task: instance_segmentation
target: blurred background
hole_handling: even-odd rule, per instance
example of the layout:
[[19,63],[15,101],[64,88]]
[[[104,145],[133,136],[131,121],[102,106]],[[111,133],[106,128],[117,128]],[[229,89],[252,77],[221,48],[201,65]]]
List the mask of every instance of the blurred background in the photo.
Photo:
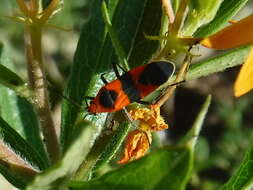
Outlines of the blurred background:
[[[161,135],[165,144],[175,144],[181,136],[182,137],[191,126],[205,98],[208,94],[212,94],[213,99],[197,145],[194,175],[187,189],[194,190],[202,189],[207,190],[215,189],[220,185],[226,182],[235,170],[242,159],[245,153],[250,147],[253,137],[253,113],[251,109],[253,106],[253,94],[252,92],[238,99],[233,98],[233,84],[240,68],[236,67],[225,72],[188,82],[178,87],[173,99],[170,100],[163,109],[163,114],[171,128]],[[67,32],[54,29],[45,29],[43,37],[43,47],[48,79],[52,85],[60,91],[64,88],[69,74],[81,27],[88,19],[90,14],[87,5],[87,0],[77,0],[73,1],[65,1],[62,11],[54,17],[51,21],[54,25],[73,30]],[[19,75],[26,79],[25,52],[23,44],[23,25],[4,16],[19,15],[19,10],[16,4],[15,0],[1,1],[0,12],[0,40],[8,49],[11,54],[11,58]],[[50,97],[52,104],[52,109],[55,116],[55,122],[59,122],[60,114],[60,104],[61,98],[56,92],[51,92]],[[196,53],[201,56],[193,61],[196,62],[214,56],[218,53],[198,46]],[[234,19],[236,20],[253,13],[253,3],[251,0]],[[0,183],[0,189],[15,189],[1,176]]]

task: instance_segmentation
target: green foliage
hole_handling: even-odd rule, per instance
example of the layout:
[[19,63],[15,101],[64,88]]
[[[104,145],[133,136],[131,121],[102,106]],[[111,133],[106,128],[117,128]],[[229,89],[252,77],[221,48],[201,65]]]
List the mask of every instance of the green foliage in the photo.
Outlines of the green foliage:
[[41,170],[45,169],[47,167],[47,163],[40,156],[21,136],[13,129],[0,117],[0,138],[1,142],[0,169],[1,173],[16,186],[21,188],[25,186],[26,183],[30,182],[35,175]]
[[147,189],[159,189],[163,190],[168,189],[169,186],[171,190],[178,189],[182,184],[182,182],[189,168],[190,151],[185,147],[181,148],[165,148],[152,153],[145,157],[139,160],[133,162],[124,166],[117,170],[108,173],[98,179],[92,180],[86,183],[82,182],[72,182],[71,187],[76,190],[79,189],[87,190],[92,189],[104,190],[129,189],[134,189],[138,190]]
[[[6,86],[0,86],[0,113],[1,117],[25,139],[26,139],[33,148],[42,156],[45,161],[49,162],[44,148],[39,130],[39,125],[37,117],[32,105],[24,98],[17,95],[21,95],[17,89],[22,89],[21,96],[22,96],[24,91],[26,91],[23,86],[27,87],[19,76],[17,80],[21,81],[20,86],[18,85],[13,88],[6,84]],[[7,68],[8,67],[15,70],[14,66],[9,56],[7,48],[2,47],[1,51],[0,60],[0,66],[3,70],[0,69],[5,75],[0,76],[6,76],[10,77],[10,80],[14,80],[18,77],[15,73]],[[7,75],[12,72],[14,74]]]
[[88,153],[91,145],[92,135],[96,131],[93,125],[88,122],[84,121],[78,124],[73,134],[74,136],[70,146],[67,151],[64,155],[61,161],[60,161],[50,168],[41,174],[37,175],[37,176],[32,183],[28,185],[27,190],[59,190],[66,189],[66,185],[71,178],[75,173],[80,165],[83,161]]
[[203,26],[197,30],[194,34],[195,37],[203,37],[208,36],[218,31],[224,27],[228,22],[248,1],[249,0],[224,0],[221,5],[214,18],[211,22],[206,25]]
[[95,189],[101,190],[132,189],[140,190],[145,189],[157,189],[164,190],[168,189],[168,187],[172,190],[178,190],[185,189],[185,187],[190,178],[193,166],[193,160],[194,148],[201,128],[209,106],[212,98],[208,97],[201,110],[195,122],[191,131],[186,135],[187,137],[182,145],[175,147],[169,147],[158,150],[139,160],[135,161],[120,168],[114,171],[108,173],[97,179],[95,179],[85,183],[76,181],[71,183],[71,187],[76,190],[80,189],[84,190]]
[[[211,100],[211,96],[207,97],[202,107],[198,104],[197,116],[192,117],[193,123],[188,125],[192,127],[179,138],[174,145],[168,145],[157,137],[161,143],[160,147],[152,146],[148,154],[142,158],[123,165],[119,165],[115,163],[120,157],[119,153],[125,152],[121,149],[124,140],[130,131],[134,128],[125,117],[124,112],[111,113],[83,116],[87,114],[87,109],[83,107],[84,96],[95,96],[103,84],[99,77],[103,73],[107,73],[106,78],[109,82],[115,78],[115,74],[111,72],[112,62],[119,62],[126,70],[146,63],[156,56],[164,45],[167,36],[163,32],[168,29],[161,1],[147,0],[107,0],[103,1],[91,0],[87,1],[77,0],[66,2],[62,14],[55,21],[60,23],[75,26],[71,34],[79,37],[72,65],[65,68],[61,64],[57,65],[60,75],[62,70],[71,70],[64,91],[64,100],[59,103],[55,94],[50,93],[52,104],[52,112],[56,112],[58,106],[61,102],[61,123],[56,123],[56,129],[59,129],[60,146],[62,154],[59,160],[53,164],[49,161],[41,134],[42,130],[40,123],[44,118],[36,111],[38,106],[31,86],[24,74],[17,63],[22,62],[22,56],[17,51],[20,47],[18,39],[10,39],[6,46],[0,43],[0,171],[3,176],[16,187],[29,190],[63,190],[67,189],[80,190],[96,189],[101,190],[126,189],[147,190],[181,190],[190,188],[195,189],[219,189],[223,190],[232,189],[246,189],[252,186],[253,167],[252,163],[253,155],[252,144],[253,132],[244,117],[244,112],[250,109],[252,99],[248,97],[241,101],[236,102],[232,101],[218,100],[214,91],[214,100],[208,113],[213,117],[211,122],[207,113]],[[180,1],[174,0],[172,5],[174,10],[178,9],[180,3],[185,2],[189,3],[189,8],[180,32],[184,36],[190,36],[201,37],[210,35],[220,30],[249,1],[245,0],[219,0],[215,1],[199,0]],[[242,64],[252,46],[244,46],[206,58],[191,65],[184,80],[188,81],[211,75]],[[201,174],[213,169],[221,170],[228,175],[220,179],[207,178]],[[49,58],[52,54],[59,56],[58,63],[65,55],[65,50],[46,50],[45,63],[50,62]],[[217,130],[207,128],[220,118],[222,122]],[[20,32],[16,27],[6,26],[6,30],[10,31],[10,35]],[[206,134],[208,130],[220,133],[215,140]],[[52,0],[41,0],[44,9],[49,6]],[[161,88],[153,93],[159,98],[165,92]],[[167,87],[175,81],[175,75],[162,87]],[[178,45],[172,43],[165,46],[172,49]],[[47,37],[45,41],[52,37],[50,32],[44,32]],[[156,40],[147,40],[146,35],[153,36]],[[52,32],[58,40],[60,32]],[[53,76],[48,75],[49,81],[55,82]],[[1,39],[5,39],[8,35],[0,33]],[[48,64],[49,69],[45,72],[54,70],[52,65]],[[183,127],[172,124],[172,129]],[[82,25],[80,33],[75,29]],[[207,84],[200,83],[201,90]],[[232,87],[226,84],[226,91]],[[183,107],[192,112],[190,107]],[[67,79],[61,76],[62,82]],[[240,160],[245,153],[244,161]],[[203,135],[199,133],[203,127]],[[184,115],[182,121],[188,116]],[[155,96],[150,96],[153,101]]]
[[189,13],[187,14],[187,18],[184,24],[184,28],[182,31],[182,36],[192,36],[195,31],[200,27],[212,21],[223,0],[192,0],[191,2],[190,0]]
[[[6,67],[8,65],[11,66],[9,63],[10,63],[10,60],[6,57],[8,56],[3,55],[3,45],[1,42],[0,47],[0,54],[1,58],[0,71],[0,83],[5,85],[14,90],[18,88],[20,88],[20,86],[24,86],[25,84],[25,82],[15,73]],[[4,66],[5,64],[6,66]]]
[[[107,71],[111,66],[113,61],[117,61],[111,41],[108,35],[107,36],[101,11],[101,5],[102,1],[91,1],[89,2],[92,13],[90,20],[82,29],[75,56],[70,78],[65,93],[65,95],[80,104],[85,96],[90,95],[88,96],[94,95],[101,86],[101,83],[98,83],[100,73]],[[139,23],[141,22],[144,6],[145,8],[146,1],[141,0],[137,1],[125,1],[121,3],[116,7],[113,15],[111,15],[112,19],[112,23],[118,36],[124,51],[128,54],[132,47],[135,38],[133,37],[137,34]],[[72,105],[65,101],[62,110],[62,121],[61,142],[64,149],[71,135],[71,131],[73,127],[73,124],[77,117],[78,109]],[[133,3],[136,5],[130,9],[124,8]],[[127,36],[124,32],[127,31]]]
[[252,187],[253,168],[253,149],[251,148],[246,154],[244,159],[241,164],[238,170],[233,176],[225,185],[220,188],[220,190],[229,190],[246,189]]

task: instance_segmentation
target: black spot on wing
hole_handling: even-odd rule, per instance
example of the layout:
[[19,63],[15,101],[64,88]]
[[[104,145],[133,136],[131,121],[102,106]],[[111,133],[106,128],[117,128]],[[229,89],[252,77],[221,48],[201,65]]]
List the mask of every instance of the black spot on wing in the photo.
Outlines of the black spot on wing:
[[139,78],[139,83],[143,84],[144,85],[154,85],[159,86],[166,82],[172,75],[174,72],[174,64],[170,62],[164,61],[155,61],[157,62],[153,62],[149,63],[141,74]]
[[135,86],[135,84],[130,74],[128,72],[124,74],[118,79],[120,80],[122,85],[122,89],[124,92],[128,97],[130,101],[131,102],[135,102],[141,99],[140,94],[138,90]]
[[115,100],[117,99],[118,93],[112,90],[108,90],[104,88],[101,91],[99,99],[99,102],[103,107],[108,108],[114,108]]

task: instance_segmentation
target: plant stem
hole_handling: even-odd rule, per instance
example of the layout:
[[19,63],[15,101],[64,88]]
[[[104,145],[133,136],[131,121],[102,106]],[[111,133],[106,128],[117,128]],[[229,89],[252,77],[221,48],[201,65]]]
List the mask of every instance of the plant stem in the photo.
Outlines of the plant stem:
[[25,43],[27,55],[27,63],[29,80],[31,88],[34,90],[34,98],[39,119],[47,150],[50,159],[52,163],[56,162],[60,157],[60,151],[56,131],[54,127],[53,120],[51,115],[49,102],[48,98],[47,83],[45,77],[45,73],[43,65],[42,56],[41,39],[42,41],[42,30],[41,26],[37,25],[27,25],[25,29]]
[[169,30],[172,35],[177,36],[178,36],[179,31],[183,21],[185,12],[189,2],[189,0],[182,0],[180,3],[178,10],[177,10],[174,22],[170,25],[169,26]]
[[[191,64],[192,57],[188,52],[187,54],[182,65],[181,66],[179,71],[175,78],[174,83],[178,83],[178,82],[182,81],[183,78],[185,78],[185,75],[189,66],[190,62]],[[162,106],[169,98],[173,93],[175,91],[176,87],[176,85],[169,87],[164,93],[164,95],[152,106],[158,108]]]
[[174,12],[171,4],[171,0],[162,0],[162,4],[164,9],[164,11],[168,17],[169,21],[169,23],[173,23],[175,18]]

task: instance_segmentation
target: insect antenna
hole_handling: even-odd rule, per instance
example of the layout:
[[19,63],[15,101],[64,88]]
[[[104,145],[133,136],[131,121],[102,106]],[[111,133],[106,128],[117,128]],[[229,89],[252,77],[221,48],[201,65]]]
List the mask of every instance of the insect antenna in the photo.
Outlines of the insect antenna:
[[67,100],[67,101],[80,109],[84,109],[85,108],[73,100],[66,96],[62,94],[63,93],[56,88],[47,80],[48,85],[50,89],[51,91],[52,89],[52,93],[53,92],[64,99]]
[[121,78],[119,77],[121,76],[117,67],[118,66],[125,74],[127,72],[121,65],[116,63],[117,62],[112,62],[112,66],[114,71],[117,78]]

